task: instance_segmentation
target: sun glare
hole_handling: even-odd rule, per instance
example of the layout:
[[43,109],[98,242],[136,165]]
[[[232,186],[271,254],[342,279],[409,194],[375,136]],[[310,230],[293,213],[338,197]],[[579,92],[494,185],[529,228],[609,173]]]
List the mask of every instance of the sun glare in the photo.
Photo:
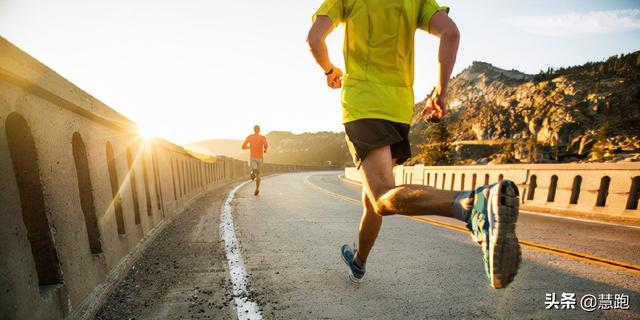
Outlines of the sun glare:
[[138,133],[143,139],[147,140],[151,140],[155,138],[159,137],[157,129],[150,126],[147,126],[139,124],[138,123],[137,128]]

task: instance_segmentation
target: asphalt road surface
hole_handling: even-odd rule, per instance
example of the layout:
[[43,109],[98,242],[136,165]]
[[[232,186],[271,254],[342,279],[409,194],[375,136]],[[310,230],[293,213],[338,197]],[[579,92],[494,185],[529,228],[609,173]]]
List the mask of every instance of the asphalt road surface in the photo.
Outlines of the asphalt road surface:
[[[357,201],[360,193],[359,186],[340,180],[338,171],[276,175],[263,179],[260,196],[253,196],[253,183],[238,189],[232,204],[234,224],[248,278],[248,298],[258,304],[264,319],[541,319],[640,318],[640,272],[629,269],[638,266],[640,253],[640,229],[522,213],[517,229],[520,240],[532,245],[523,246],[523,259],[518,276],[507,289],[497,290],[491,288],[484,272],[480,247],[473,243],[468,234],[457,229],[462,225],[451,219],[426,217],[432,221],[417,220],[399,216],[385,217],[380,235],[369,258],[365,281],[357,285],[348,280],[346,267],[339,257],[339,245],[356,242],[361,209]],[[142,319],[172,318],[225,319],[237,318],[223,244],[219,242],[221,192],[213,191],[198,201],[157,238],[98,314],[99,319],[129,318]],[[615,294],[628,297],[628,309],[584,311],[579,304],[583,296],[594,295],[606,308],[606,300],[615,303]],[[547,294],[555,294],[559,302],[563,293],[575,294],[575,310],[546,309]]]

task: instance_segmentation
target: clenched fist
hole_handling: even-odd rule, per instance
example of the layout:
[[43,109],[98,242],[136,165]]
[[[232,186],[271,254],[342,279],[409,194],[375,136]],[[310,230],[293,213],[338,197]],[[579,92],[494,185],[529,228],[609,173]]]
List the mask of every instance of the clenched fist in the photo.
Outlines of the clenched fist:
[[327,80],[327,84],[330,88],[337,89],[341,88],[342,84],[342,82],[343,72],[338,68],[334,66],[329,74],[326,75]]

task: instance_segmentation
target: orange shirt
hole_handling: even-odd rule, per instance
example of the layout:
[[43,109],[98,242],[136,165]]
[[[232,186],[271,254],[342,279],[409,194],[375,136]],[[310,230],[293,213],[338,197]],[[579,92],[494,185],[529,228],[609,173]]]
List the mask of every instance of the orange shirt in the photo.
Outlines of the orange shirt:
[[248,136],[245,140],[242,146],[242,149],[250,149],[250,158],[257,158],[262,159],[263,155],[266,150],[268,146],[267,142],[266,137],[258,134],[254,134]]

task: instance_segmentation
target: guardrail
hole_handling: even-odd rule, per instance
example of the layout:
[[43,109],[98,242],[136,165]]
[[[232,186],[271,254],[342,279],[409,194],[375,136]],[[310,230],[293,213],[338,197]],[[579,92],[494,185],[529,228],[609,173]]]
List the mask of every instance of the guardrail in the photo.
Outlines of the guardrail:
[[[105,297],[114,283],[123,276],[147,243],[194,199],[209,189],[249,175],[247,162],[223,157],[195,156],[181,147],[160,139],[144,140],[137,135],[135,124],[66,80],[0,37],[0,293],[0,319],[60,319],[66,317],[89,317],[96,302]],[[263,174],[319,169],[303,166],[264,164]]]
[[[396,184],[421,184],[448,190],[468,190],[505,179],[513,180],[519,188],[522,209],[531,211],[575,215],[598,218],[617,218],[640,221],[640,211],[638,207],[640,192],[640,163],[627,163],[577,164],[532,164],[465,166],[397,166],[394,170]],[[360,181],[360,175],[355,168],[345,168],[345,177],[355,181]]]

